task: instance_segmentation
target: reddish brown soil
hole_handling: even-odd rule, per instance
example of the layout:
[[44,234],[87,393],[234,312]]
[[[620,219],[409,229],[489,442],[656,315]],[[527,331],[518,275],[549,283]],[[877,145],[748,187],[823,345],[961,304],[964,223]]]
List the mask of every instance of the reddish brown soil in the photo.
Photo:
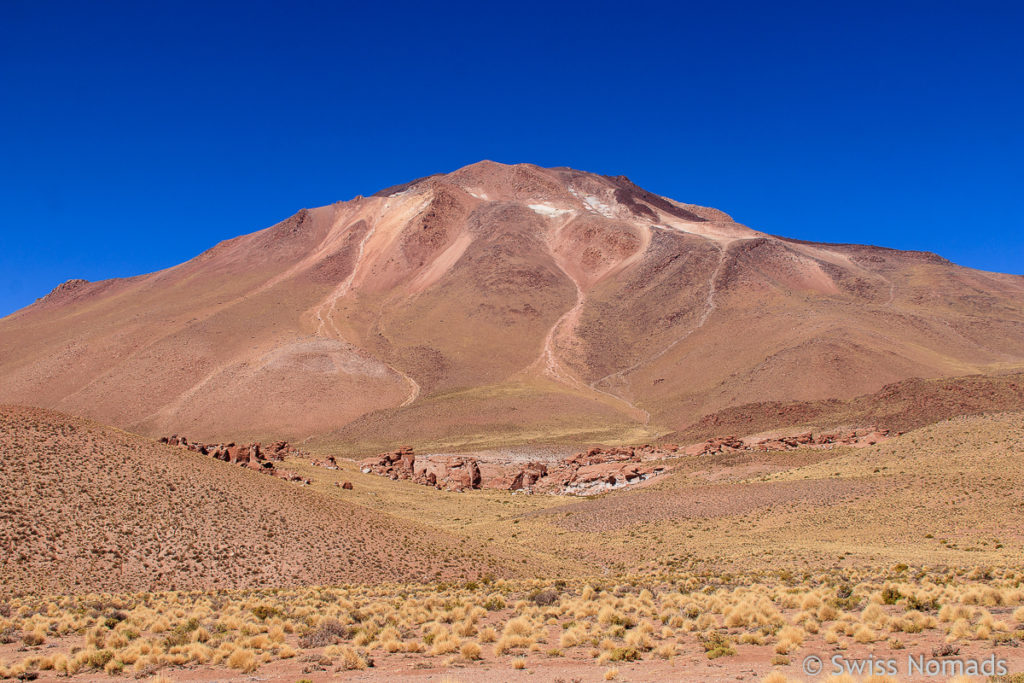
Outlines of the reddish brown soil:
[[[805,482],[742,483],[706,484],[673,488],[669,490],[645,490],[625,492],[619,495],[599,498],[583,508],[570,504],[531,514],[541,516],[550,515],[564,528],[575,532],[608,530],[655,522],[680,519],[711,519],[740,516],[752,511],[788,503],[801,503],[816,506],[836,505],[877,489],[882,483],[850,480],[817,480]],[[573,511],[572,517],[566,515],[566,511]]]

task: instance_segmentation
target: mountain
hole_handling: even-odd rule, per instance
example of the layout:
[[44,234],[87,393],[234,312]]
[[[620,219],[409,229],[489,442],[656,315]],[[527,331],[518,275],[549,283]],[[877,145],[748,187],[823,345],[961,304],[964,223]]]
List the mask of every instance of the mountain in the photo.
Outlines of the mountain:
[[0,320],[0,401],[58,409],[150,435],[178,432],[200,440],[300,439],[360,451],[405,442],[454,447],[532,441],[640,440],[686,428],[708,414],[742,404],[852,398],[901,380],[1010,372],[1024,367],[1024,277],[961,268],[934,254],[857,245],[816,243],[772,236],[737,223],[722,212],[657,196],[620,177],[485,161],[344,202],[302,211],[272,227],[223,242],[186,263],[151,274],[99,282],[68,281],[34,304]]

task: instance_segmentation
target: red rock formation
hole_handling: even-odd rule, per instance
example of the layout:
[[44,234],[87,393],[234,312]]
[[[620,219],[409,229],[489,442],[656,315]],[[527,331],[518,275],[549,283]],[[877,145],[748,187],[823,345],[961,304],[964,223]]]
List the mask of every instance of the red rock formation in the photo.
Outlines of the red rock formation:
[[565,486],[564,493],[587,494],[592,494],[641,482],[653,476],[657,476],[667,470],[666,466],[652,465],[647,465],[626,461],[628,462],[612,462],[587,465],[579,468]]
[[[638,447],[593,448],[552,465],[536,461],[481,461],[469,456],[441,455],[416,457],[408,447],[380,454],[360,462],[360,471],[399,480],[407,480],[441,489],[456,491],[479,489],[558,493],[590,491],[595,488],[607,489],[641,481],[664,471],[666,467],[643,465],[644,461],[666,457],[667,452],[651,446]],[[586,468],[609,466],[606,471],[590,470]]]
[[791,436],[785,436],[760,440],[746,448],[764,451],[787,450],[803,447],[827,446],[838,445],[858,446],[873,445],[892,437],[889,429],[879,429],[872,427],[850,430],[844,433],[823,433],[816,436],[809,432]]
[[311,461],[312,466],[322,467],[326,469],[337,470],[338,466],[335,456],[328,455],[324,460],[315,460]]
[[[277,469],[272,461],[283,461],[287,455],[300,453],[293,446],[283,441],[276,442],[265,450],[260,443],[244,444],[239,445],[233,442],[226,444],[203,444],[189,441],[185,436],[174,435],[158,439],[162,443],[185,448],[191,451],[233,464],[252,469],[259,472],[287,480],[309,484],[310,481],[293,472]],[[333,455],[327,458],[337,468]]]
[[842,433],[826,433],[817,435],[807,432],[758,440],[746,440],[731,436],[715,438],[683,448],[675,444],[607,447],[596,446],[558,462],[546,463],[535,461],[483,460],[461,455],[432,455],[416,457],[411,447],[406,446],[361,461],[360,468],[362,472],[453,491],[481,489],[576,494],[591,494],[636,484],[669,471],[670,465],[658,462],[681,456],[698,457],[746,451],[770,451],[803,448],[828,448],[837,445],[859,446],[877,443],[890,437],[889,431],[869,427]]

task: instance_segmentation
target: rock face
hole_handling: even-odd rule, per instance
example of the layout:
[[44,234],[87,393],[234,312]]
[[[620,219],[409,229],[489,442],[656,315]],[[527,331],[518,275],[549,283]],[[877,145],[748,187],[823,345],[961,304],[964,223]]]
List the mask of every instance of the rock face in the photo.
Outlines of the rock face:
[[561,493],[580,495],[590,495],[639,483],[669,470],[665,463],[656,463],[676,455],[675,445],[655,446],[645,445],[637,447],[618,447],[607,449],[595,447],[584,453],[578,453],[564,462],[564,466],[559,468],[559,478],[564,480],[561,486]]
[[409,480],[425,485],[457,491],[481,488],[482,478],[480,467],[476,459],[458,456],[436,456],[416,458],[412,447],[405,446],[362,461],[360,465],[361,471],[387,477],[393,480]]
[[809,431],[793,435],[773,437],[755,440],[750,438],[742,439],[732,436],[709,439],[703,442],[681,449],[684,455],[708,455],[748,450],[769,451],[790,450],[803,447],[828,447],[839,445],[859,447],[873,445],[899,434],[886,429],[867,427],[838,432],[821,433],[816,436]]
[[471,456],[443,455],[415,456],[412,448],[404,447],[361,461],[360,468],[363,473],[371,473],[397,480],[407,480],[445,490],[460,491],[479,489],[578,494],[588,494],[636,483],[666,471],[665,465],[644,462],[669,457],[671,452],[648,446],[636,448],[591,449],[554,464],[535,461],[508,461],[480,460]]
[[[289,481],[294,481],[309,485],[310,481],[294,472],[277,468],[274,463],[283,461],[288,455],[300,455],[301,453],[287,442],[278,440],[265,449],[260,443],[244,444],[227,443],[209,444],[190,442],[186,437],[175,434],[169,437],[160,437],[159,442],[174,446],[178,446],[203,455],[207,455],[219,460],[251,469]],[[329,456],[328,460],[338,469],[333,457]]]
[[449,491],[483,489],[578,495],[590,495],[637,484],[671,470],[670,458],[697,457],[744,451],[777,451],[801,448],[830,448],[838,445],[855,446],[873,445],[891,437],[889,429],[868,428],[815,435],[809,432],[761,439],[730,436],[715,438],[683,448],[673,444],[609,447],[594,447],[565,459],[551,463],[500,459],[481,459],[466,455],[436,455],[416,456],[412,447],[406,446],[360,461],[360,471],[387,477],[393,480],[405,480]]

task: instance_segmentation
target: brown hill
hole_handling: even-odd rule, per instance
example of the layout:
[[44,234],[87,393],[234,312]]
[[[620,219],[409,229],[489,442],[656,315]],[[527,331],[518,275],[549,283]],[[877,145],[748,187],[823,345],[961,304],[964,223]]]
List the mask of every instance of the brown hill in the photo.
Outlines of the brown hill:
[[454,535],[376,511],[207,457],[83,420],[40,409],[0,406],[0,565],[0,593],[124,591],[302,585],[329,583],[432,580],[438,577],[507,573],[514,564]]
[[121,280],[66,283],[39,302],[0,321],[0,400],[56,408],[153,435],[180,432],[204,440],[317,439],[363,451],[405,441],[452,446],[534,441],[635,440],[685,427],[708,413],[754,401],[811,401],[859,396],[905,378],[986,374],[1024,367],[1024,278],[960,268],[933,254],[864,246],[810,243],[766,235],[736,223],[721,212],[652,195],[621,177],[604,177],[569,169],[483,163],[319,209],[304,210],[274,227],[224,242],[186,263],[157,273]]
[[915,378],[887,385],[877,392],[848,399],[835,399],[812,401],[753,403],[727,408],[702,418],[685,429],[665,436],[666,440],[687,443],[725,434],[751,434],[769,430],[803,427],[830,428],[855,425],[871,425],[896,431],[906,431],[958,416],[977,415],[993,412],[1019,411],[1024,409],[1024,372],[992,376],[978,375],[950,378],[926,379]]

